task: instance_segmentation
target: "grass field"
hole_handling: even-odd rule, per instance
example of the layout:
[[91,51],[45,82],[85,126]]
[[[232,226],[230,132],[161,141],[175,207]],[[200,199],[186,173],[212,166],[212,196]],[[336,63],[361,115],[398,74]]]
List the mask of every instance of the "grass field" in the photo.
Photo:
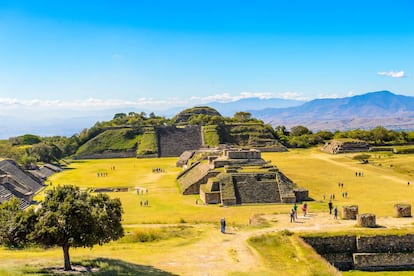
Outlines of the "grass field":
[[[123,274],[128,275],[207,275],[285,275],[333,275],[337,273],[311,250],[297,240],[295,236],[275,234],[262,238],[250,239],[256,232],[258,237],[265,228],[281,225],[281,221],[272,221],[262,226],[248,226],[247,221],[254,215],[287,214],[292,206],[288,204],[248,205],[224,208],[217,205],[195,205],[198,196],[182,196],[175,178],[181,169],[175,167],[176,158],[157,159],[122,159],[73,161],[66,170],[51,177],[46,183],[51,186],[62,184],[74,184],[82,188],[112,188],[129,187],[129,192],[110,192],[109,196],[120,198],[124,209],[123,223],[127,234],[123,239],[103,246],[96,246],[92,250],[83,248],[71,249],[72,260],[78,264],[100,267],[99,275]],[[361,213],[371,212],[379,216],[392,216],[394,203],[414,203],[414,155],[391,155],[387,153],[369,153],[373,156],[368,164],[361,164],[352,159],[353,154],[331,155],[320,152],[316,149],[304,150],[293,150],[282,153],[263,153],[263,159],[272,161],[279,169],[300,186],[309,189],[310,195],[315,201],[308,203],[310,212],[326,212],[329,195],[335,194],[334,204],[338,206],[357,204]],[[0,249],[0,275],[51,275],[43,269],[62,265],[62,249],[47,249],[31,248],[23,250]],[[218,220],[225,216],[233,235],[218,236]],[[164,173],[152,173],[154,167],[164,169]],[[140,207],[140,201],[148,200],[149,207]],[[148,194],[137,194],[136,189],[148,190]],[[361,272],[348,272],[347,275],[366,275]],[[227,264],[220,268],[214,267],[217,263]],[[348,198],[341,197],[344,191],[348,192]],[[338,182],[344,182],[344,188],[338,187]],[[355,172],[363,172],[363,176],[355,176]],[[250,246],[244,245],[249,237]],[[39,194],[36,199],[41,200],[43,194]]]

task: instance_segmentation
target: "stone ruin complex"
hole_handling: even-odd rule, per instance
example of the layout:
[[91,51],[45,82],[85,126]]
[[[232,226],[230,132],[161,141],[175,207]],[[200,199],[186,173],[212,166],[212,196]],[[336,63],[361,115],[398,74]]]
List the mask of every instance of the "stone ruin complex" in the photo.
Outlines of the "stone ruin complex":
[[[221,154],[216,151],[197,153],[205,156],[205,158],[195,162],[187,167],[177,176],[177,180],[184,195],[193,194],[199,194],[202,201],[206,204],[221,204],[225,206],[250,203],[291,203],[308,200],[308,191],[297,187],[294,183],[274,166],[264,161],[261,157],[261,152],[257,150],[225,149],[220,152]],[[190,157],[196,153],[187,152],[183,154]],[[182,159],[177,165],[185,163]]]
[[0,203],[7,201],[14,197],[18,198],[20,201],[20,208],[23,209],[27,208],[30,204],[35,194],[44,188],[43,182],[46,178],[54,173],[61,171],[59,167],[50,164],[46,164],[42,167],[35,170],[26,171],[14,161],[10,159],[0,160]]
[[322,147],[322,151],[333,154],[345,153],[349,153],[362,152],[370,151],[370,148],[368,144],[364,141],[363,141],[354,140],[350,141],[332,140],[327,142],[326,142],[324,146]]

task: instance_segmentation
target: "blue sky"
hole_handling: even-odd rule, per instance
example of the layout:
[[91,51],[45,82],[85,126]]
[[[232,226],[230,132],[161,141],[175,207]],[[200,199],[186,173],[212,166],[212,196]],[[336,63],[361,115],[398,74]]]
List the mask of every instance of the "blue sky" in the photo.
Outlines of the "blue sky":
[[414,96],[414,1],[353,1],[167,1],[48,1],[34,0],[8,1],[0,0],[0,107],[39,105],[43,108],[84,107],[106,107],[128,105],[155,107],[201,103],[216,100],[232,100],[250,96],[304,99],[327,97],[340,97],[380,90],[389,90],[395,93]]

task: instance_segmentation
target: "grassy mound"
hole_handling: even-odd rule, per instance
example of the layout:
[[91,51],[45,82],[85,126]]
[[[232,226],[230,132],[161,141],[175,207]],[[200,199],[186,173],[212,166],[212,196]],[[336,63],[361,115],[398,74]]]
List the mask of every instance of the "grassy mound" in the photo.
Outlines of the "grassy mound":
[[101,133],[95,137],[88,141],[80,147],[76,153],[77,156],[86,155],[97,153],[101,153],[107,151],[121,151],[135,149],[137,146],[137,142],[141,139],[142,132],[140,129],[122,128],[120,129],[109,129]]

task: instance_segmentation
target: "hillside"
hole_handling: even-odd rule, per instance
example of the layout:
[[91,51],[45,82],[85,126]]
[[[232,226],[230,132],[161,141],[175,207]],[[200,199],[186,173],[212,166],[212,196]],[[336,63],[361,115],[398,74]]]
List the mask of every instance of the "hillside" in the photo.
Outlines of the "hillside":
[[99,153],[110,152],[114,151],[117,152],[131,150],[136,150],[139,141],[142,135],[141,129],[121,128],[119,129],[108,129],[89,140],[81,146],[79,148],[76,153],[76,156],[81,157]]
[[386,91],[379,91],[356,96],[334,99],[317,99],[303,104],[299,106],[286,108],[269,108],[258,111],[252,111],[253,115],[274,126],[283,125],[289,127],[297,125],[305,125],[311,129],[341,129],[364,128],[372,128],[378,125],[391,129],[414,129],[414,97],[399,95]]

